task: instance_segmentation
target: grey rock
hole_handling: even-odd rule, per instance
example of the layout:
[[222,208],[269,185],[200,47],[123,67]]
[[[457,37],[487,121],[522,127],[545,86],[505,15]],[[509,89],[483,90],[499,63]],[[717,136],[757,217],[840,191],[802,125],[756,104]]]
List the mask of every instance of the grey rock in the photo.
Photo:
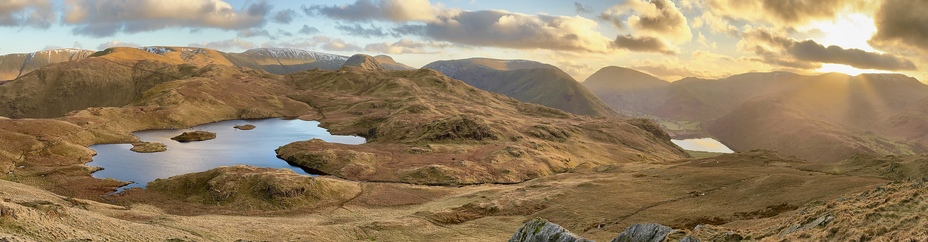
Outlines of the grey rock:
[[662,242],[673,230],[672,228],[658,224],[649,223],[647,224],[634,224],[621,233],[611,241],[614,242]]
[[517,231],[510,239],[509,242],[593,242],[588,240],[573,234],[564,228],[558,225],[541,218],[537,218],[525,223],[522,227],[520,227]]

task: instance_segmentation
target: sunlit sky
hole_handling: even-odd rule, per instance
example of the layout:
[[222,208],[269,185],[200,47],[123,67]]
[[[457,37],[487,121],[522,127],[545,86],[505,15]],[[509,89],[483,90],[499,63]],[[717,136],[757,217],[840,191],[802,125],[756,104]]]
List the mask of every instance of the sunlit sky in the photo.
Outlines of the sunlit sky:
[[419,67],[436,60],[482,57],[537,60],[560,67],[581,81],[600,68],[613,65],[637,69],[670,81],[685,77],[718,78],[746,72],[771,71],[789,71],[801,73],[840,72],[854,75],[867,72],[899,72],[926,81],[928,76],[919,70],[928,65],[928,1],[912,0],[799,1],[685,0],[569,1],[545,0],[340,0],[333,1],[245,0],[2,0],[0,8],[0,54],[21,53],[56,48],[78,48],[99,50],[114,46],[195,46],[235,52],[264,47],[296,48],[345,55],[358,53],[392,55],[397,61]]

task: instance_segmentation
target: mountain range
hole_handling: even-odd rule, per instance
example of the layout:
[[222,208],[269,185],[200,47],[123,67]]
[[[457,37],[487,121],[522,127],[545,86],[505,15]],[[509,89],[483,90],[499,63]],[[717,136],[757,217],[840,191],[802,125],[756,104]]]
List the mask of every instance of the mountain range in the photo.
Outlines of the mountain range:
[[[75,60],[49,64],[0,85],[0,117],[0,140],[0,221],[0,240],[23,241],[112,240],[116,241],[355,240],[406,241],[489,241],[530,239],[548,233],[605,241],[638,236],[709,241],[766,240],[893,240],[921,235],[926,223],[924,182],[911,182],[928,177],[925,155],[884,156],[879,152],[914,153],[928,127],[924,84],[902,75],[799,75],[788,73],[750,73],[717,80],[690,78],[670,83],[629,69],[610,68],[590,77],[588,89],[550,66],[537,62],[483,59],[458,60],[424,69],[390,71],[403,66],[381,56],[332,57],[334,71],[317,67],[287,74],[274,74],[326,63],[327,57],[257,50],[248,58],[206,49],[112,48]],[[142,141],[132,132],[153,129],[183,129],[224,120],[273,118],[286,117],[317,121],[332,134],[363,136],[366,144],[348,145],[314,139],[286,144],[273,151],[281,159],[318,176],[303,176],[289,170],[241,166],[229,166],[159,179],[144,187],[114,192],[129,182],[92,177],[97,168],[86,165],[95,155],[92,144],[136,144]],[[568,104],[584,94],[599,95],[626,116],[646,116],[661,121],[686,118],[701,123],[706,131],[741,152],[697,159],[689,157],[654,120],[619,117],[605,107],[604,115],[588,116],[516,99],[525,91],[552,99],[573,93]],[[538,82],[564,90],[506,89],[512,85]],[[445,72],[472,78],[473,84],[446,76]],[[827,162],[855,152],[860,153],[838,162]],[[746,149],[776,147],[778,151]]]
[[715,80],[687,78],[673,82],[667,82],[633,70],[616,67],[607,67],[583,82],[612,107],[636,115],[644,115],[666,120],[699,122],[704,130],[734,150],[769,149],[814,161],[833,162],[845,159],[855,154],[884,155],[899,155],[919,153],[926,150],[925,112],[920,108],[928,96],[928,86],[913,78],[897,74],[865,74],[856,76],[834,73],[811,76],[800,75],[786,72],[760,73],[748,73]]
[[503,94],[524,102],[534,103],[559,109],[576,114],[595,116],[610,116],[616,113],[585,87],[575,80],[571,76],[560,69],[551,65],[533,61],[521,60],[503,60],[483,58],[472,58],[470,59],[437,61],[427,64],[423,68],[434,69],[448,76],[462,81],[480,89]]

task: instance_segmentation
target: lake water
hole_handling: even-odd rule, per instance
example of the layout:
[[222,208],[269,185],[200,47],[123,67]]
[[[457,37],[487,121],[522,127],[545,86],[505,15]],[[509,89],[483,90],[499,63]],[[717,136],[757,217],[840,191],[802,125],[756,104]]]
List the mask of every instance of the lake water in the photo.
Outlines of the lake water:
[[[287,168],[301,174],[307,174],[304,170],[276,157],[275,149],[286,144],[318,138],[332,143],[361,144],[366,141],[363,137],[333,135],[319,126],[317,121],[288,120],[280,119],[265,119],[261,120],[233,120],[201,125],[189,129],[173,130],[152,130],[133,132],[143,141],[164,143],[167,147],[167,151],[154,153],[137,153],[130,150],[132,144],[105,144],[89,146],[98,153],[88,165],[105,168],[92,174],[97,178],[112,178],[122,181],[133,181],[134,183],[126,187],[143,187],[149,182],[159,178],[165,178],[182,174],[205,171],[219,166],[246,165],[275,168]],[[169,139],[184,132],[197,130],[208,131],[218,134],[216,139],[197,142],[182,143]],[[257,127],[252,130],[237,130],[232,127],[251,123]]]
[[686,150],[699,151],[711,152],[720,153],[735,153],[731,149],[726,146],[718,141],[712,138],[698,138],[696,139],[686,139],[680,140],[674,139],[670,140],[675,144]]

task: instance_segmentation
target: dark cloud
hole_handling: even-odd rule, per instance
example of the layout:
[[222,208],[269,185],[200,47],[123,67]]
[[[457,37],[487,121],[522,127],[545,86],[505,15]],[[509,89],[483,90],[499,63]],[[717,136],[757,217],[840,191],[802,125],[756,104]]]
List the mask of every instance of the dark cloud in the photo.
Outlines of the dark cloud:
[[590,6],[584,5],[578,2],[575,2],[574,5],[576,9],[575,11],[580,14],[585,14],[592,13],[593,10],[592,9]]
[[309,26],[304,24],[302,28],[297,32],[304,35],[310,35],[315,34],[320,32],[317,28]]
[[815,62],[843,64],[863,69],[874,69],[895,71],[906,70],[916,70],[917,68],[913,62],[890,54],[868,52],[858,49],[847,49],[837,46],[830,46],[826,47],[811,40],[806,40],[801,42],[795,43],[786,50],[798,59]]
[[675,52],[672,47],[657,38],[649,37],[637,37],[629,35],[619,35],[613,43],[613,47],[619,49],[626,49],[631,51],[646,52],[653,52],[671,55],[676,53]]
[[192,43],[188,45],[191,47],[196,47],[213,49],[226,51],[235,50],[244,50],[251,49],[255,47],[254,43],[247,41],[240,40],[236,38],[233,39],[220,41],[200,43]]
[[299,14],[294,10],[292,9],[286,9],[277,12],[274,17],[274,22],[284,24],[289,24],[293,21],[294,17]]
[[220,0],[196,0],[180,1],[167,4],[159,0],[137,0],[133,1],[111,0],[66,0],[65,5],[64,23],[74,26],[73,34],[97,37],[111,36],[121,32],[134,33],[158,30],[168,28],[211,28],[231,30],[240,30],[263,26],[266,22],[266,17],[273,7],[264,1],[250,4],[244,10],[237,10],[227,3]]
[[744,39],[739,44],[741,48],[762,56],[764,61],[768,63],[791,67],[809,69],[820,66],[815,63],[827,63],[842,64],[863,69],[873,69],[897,71],[902,70],[917,70],[916,66],[912,61],[890,54],[870,52],[858,49],[847,49],[837,46],[825,46],[812,40],[799,41],[794,39],[778,35],[765,28],[749,29],[744,34]]
[[869,42],[873,45],[889,49],[894,48],[894,45],[902,45],[915,48],[928,54],[928,1],[918,0],[885,0],[875,16],[875,21],[878,31]]
[[337,25],[336,28],[337,29],[348,35],[364,37],[370,38],[371,37],[384,37],[388,36],[399,37],[402,35],[396,33],[392,33],[388,31],[384,31],[383,28],[372,25],[368,27],[365,27],[358,24],[352,25]]
[[53,9],[51,2],[48,0],[5,0],[0,2],[0,26],[23,27],[27,26],[45,29],[49,28],[51,24],[57,21],[57,14]]
[[288,31],[286,31],[282,29],[278,29],[277,34],[282,36],[293,37],[294,35],[294,34]]

